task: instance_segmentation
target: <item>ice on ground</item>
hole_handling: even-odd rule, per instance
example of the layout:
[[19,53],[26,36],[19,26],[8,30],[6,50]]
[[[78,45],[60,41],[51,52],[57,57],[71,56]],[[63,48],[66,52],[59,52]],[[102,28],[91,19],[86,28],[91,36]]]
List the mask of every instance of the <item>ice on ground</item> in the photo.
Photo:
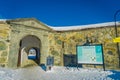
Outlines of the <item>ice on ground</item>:
[[[74,68],[59,67],[55,66],[49,71],[46,71],[42,70],[42,68],[38,66],[31,66],[33,67],[22,68],[16,69],[12,70],[14,69],[0,68],[0,80],[119,80],[119,76],[117,75],[118,78],[115,78],[116,76],[116,72],[112,71],[104,71],[101,69],[90,69],[76,68],[72,67]],[[120,76],[120,72],[118,70],[117,74],[119,74]]]

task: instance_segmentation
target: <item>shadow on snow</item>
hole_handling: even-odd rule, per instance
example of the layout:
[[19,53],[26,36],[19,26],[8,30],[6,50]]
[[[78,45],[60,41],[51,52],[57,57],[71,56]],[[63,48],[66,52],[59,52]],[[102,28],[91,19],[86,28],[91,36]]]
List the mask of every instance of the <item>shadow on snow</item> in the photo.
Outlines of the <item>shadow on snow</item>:
[[114,73],[113,74],[108,76],[109,77],[115,80],[120,80],[120,71],[116,71],[112,70],[110,71]]

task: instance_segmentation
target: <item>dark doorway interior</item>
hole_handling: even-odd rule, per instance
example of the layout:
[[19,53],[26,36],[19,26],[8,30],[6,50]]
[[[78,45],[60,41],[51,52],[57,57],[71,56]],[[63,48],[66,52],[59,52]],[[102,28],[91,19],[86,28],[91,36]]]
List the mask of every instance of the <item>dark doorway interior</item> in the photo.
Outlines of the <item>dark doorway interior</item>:
[[40,63],[40,52],[39,48],[37,48],[33,47],[29,49],[28,54],[28,59],[30,59],[34,61],[38,64]]
[[76,55],[70,54],[64,54],[64,66],[72,67],[76,67],[77,65],[77,60]]

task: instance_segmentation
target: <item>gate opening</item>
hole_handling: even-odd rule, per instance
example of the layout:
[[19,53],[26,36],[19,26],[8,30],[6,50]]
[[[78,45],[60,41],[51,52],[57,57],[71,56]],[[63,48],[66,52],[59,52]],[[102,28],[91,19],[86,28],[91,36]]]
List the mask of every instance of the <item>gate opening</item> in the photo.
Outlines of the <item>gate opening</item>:
[[29,36],[25,36],[22,40],[21,38],[19,51],[18,60],[18,67],[24,65],[28,64],[26,63],[28,60],[32,60],[33,61],[39,65],[40,63],[40,54],[41,42],[39,38],[35,36],[31,35],[27,35]]

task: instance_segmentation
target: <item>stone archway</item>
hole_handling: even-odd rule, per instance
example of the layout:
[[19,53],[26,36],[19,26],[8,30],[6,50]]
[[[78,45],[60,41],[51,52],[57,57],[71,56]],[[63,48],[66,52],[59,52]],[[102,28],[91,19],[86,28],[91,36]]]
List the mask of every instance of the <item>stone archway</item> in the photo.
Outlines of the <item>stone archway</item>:
[[[28,36],[26,36],[20,40],[20,48],[19,48],[19,55],[18,55],[18,65],[17,65],[18,67],[25,63],[24,62],[30,59],[30,60],[32,60],[38,64],[40,64],[40,48],[41,48],[41,42],[39,38],[33,35],[28,35]],[[35,57],[34,59],[33,58],[29,58],[29,56],[31,52],[30,51],[31,49],[34,49],[35,50],[35,55],[33,55]],[[34,54],[34,53],[31,53]],[[33,52],[33,51],[32,51]]]

